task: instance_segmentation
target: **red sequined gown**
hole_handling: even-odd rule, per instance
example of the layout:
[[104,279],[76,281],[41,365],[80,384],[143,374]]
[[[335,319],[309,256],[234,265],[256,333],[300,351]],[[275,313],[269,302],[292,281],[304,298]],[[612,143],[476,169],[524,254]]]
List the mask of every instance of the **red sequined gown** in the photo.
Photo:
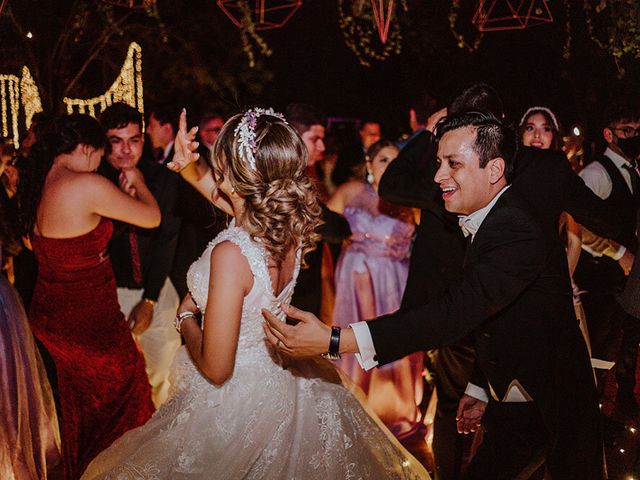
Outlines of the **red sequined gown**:
[[53,239],[34,235],[31,242],[40,268],[29,316],[35,336],[45,345],[56,366],[61,415],[60,422],[65,479],[78,479],[92,459],[125,432],[146,422],[154,411],[143,358],[136,346],[117,301],[116,286],[111,264],[106,252],[108,242],[113,232],[112,222],[103,219],[95,229],[81,236],[65,239]]

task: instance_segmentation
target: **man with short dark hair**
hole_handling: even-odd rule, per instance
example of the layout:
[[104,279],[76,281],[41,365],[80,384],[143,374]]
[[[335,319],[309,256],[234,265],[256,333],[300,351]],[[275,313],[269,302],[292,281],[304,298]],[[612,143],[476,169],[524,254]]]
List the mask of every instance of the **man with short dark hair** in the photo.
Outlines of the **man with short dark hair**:
[[130,106],[122,103],[115,103],[103,111],[100,117],[101,123],[109,142],[106,162],[102,162],[99,172],[117,184],[123,170],[138,167],[160,207],[162,218],[160,226],[154,229],[143,229],[119,222],[109,245],[109,251],[118,288],[118,300],[132,330],[141,345],[152,390],[152,398],[157,408],[167,399],[169,387],[169,370],[181,341],[171,323],[180,300],[168,277],[173,262],[181,220],[174,215],[177,197],[178,176],[151,159],[143,156],[144,139],[141,114]]
[[[357,323],[341,332],[322,324],[310,314],[291,307],[282,307],[287,315],[301,322],[296,326],[286,325],[265,310],[267,339],[286,355],[307,356],[322,354],[356,353],[363,368],[389,363],[412,352],[446,345],[472,333],[476,355],[475,369],[458,410],[458,429],[465,433],[475,430],[481,421],[485,427],[484,438],[464,477],[468,479],[499,479],[530,478],[548,455],[551,474],[564,479],[602,479],[601,446],[598,441],[598,411],[587,352],[574,316],[571,297],[566,294],[568,280],[560,273],[554,250],[542,228],[527,211],[517,189],[509,186],[516,144],[514,133],[493,116],[476,112],[450,117],[438,127],[438,170],[435,175],[446,210],[460,214],[460,226],[468,242],[460,284],[427,303],[370,321]],[[564,458],[556,458],[557,445],[563,448]],[[569,439],[574,443],[573,451],[565,448]],[[573,432],[566,428],[569,423],[577,428]]]

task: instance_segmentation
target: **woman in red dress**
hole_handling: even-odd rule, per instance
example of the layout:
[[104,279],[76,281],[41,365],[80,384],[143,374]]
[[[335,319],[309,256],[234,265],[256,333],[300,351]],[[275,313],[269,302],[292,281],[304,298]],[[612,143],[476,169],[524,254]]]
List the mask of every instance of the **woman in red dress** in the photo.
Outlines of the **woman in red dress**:
[[126,431],[144,423],[154,411],[142,355],[137,349],[118,303],[112,267],[106,251],[113,228],[110,218],[151,229],[160,223],[160,212],[139,171],[134,168],[121,172],[120,190],[106,179],[94,173],[100,163],[106,139],[98,122],[89,116],[75,114],[55,119],[33,147],[19,189],[19,195],[23,226],[29,234],[39,267],[38,278],[29,315],[34,334],[47,350],[55,365],[60,412],[60,426],[65,479],[79,478],[91,459]]

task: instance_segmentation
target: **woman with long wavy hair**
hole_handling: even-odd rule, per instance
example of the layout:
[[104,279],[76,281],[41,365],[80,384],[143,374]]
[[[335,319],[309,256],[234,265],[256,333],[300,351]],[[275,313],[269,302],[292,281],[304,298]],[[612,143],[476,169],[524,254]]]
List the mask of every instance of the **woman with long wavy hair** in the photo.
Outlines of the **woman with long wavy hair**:
[[[181,305],[175,324],[186,342],[174,360],[172,388],[169,399],[147,424],[126,434],[92,463],[84,478],[132,479],[147,475],[157,479],[302,479],[383,478],[388,479],[429,478],[423,468],[371,417],[346,387],[332,364],[324,359],[295,360],[281,356],[266,342],[261,312],[264,308],[278,313],[280,303],[289,303],[305,254],[312,250],[320,236],[316,233],[321,213],[311,181],[306,174],[307,150],[301,138],[282,116],[270,110],[252,109],[231,118],[224,126],[215,144],[212,164],[216,187],[212,199],[225,198],[235,218],[229,227],[218,235],[191,267],[186,278],[190,292]],[[191,132],[187,133],[183,114],[174,163],[192,156]],[[202,326],[195,318],[202,314]]]
[[103,156],[106,139],[98,121],[86,115],[75,114],[57,118],[49,124],[32,147],[18,187],[18,196],[22,225],[31,242],[38,264],[38,277],[29,314],[34,335],[43,345],[53,362],[52,380],[59,404],[64,474],[66,479],[79,478],[91,459],[127,430],[143,423],[152,415],[153,407],[143,359],[134,342],[117,300],[115,279],[106,248],[113,230],[111,218],[147,228],[158,226],[161,214],[139,171],[132,168],[122,173],[120,189],[95,172]]

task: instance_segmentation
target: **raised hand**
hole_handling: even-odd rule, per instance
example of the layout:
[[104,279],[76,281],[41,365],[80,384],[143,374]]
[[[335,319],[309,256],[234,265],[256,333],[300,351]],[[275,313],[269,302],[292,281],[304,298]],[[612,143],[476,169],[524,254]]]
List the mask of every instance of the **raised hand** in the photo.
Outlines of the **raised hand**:
[[196,151],[199,144],[195,139],[198,127],[194,127],[187,131],[187,120],[186,111],[184,108],[180,114],[178,131],[174,143],[174,155],[171,162],[167,163],[168,168],[174,171],[179,172],[199,159],[200,155]]
[[459,402],[456,417],[458,433],[462,433],[467,434],[476,431],[480,426],[482,417],[488,403],[466,394],[463,394]]

